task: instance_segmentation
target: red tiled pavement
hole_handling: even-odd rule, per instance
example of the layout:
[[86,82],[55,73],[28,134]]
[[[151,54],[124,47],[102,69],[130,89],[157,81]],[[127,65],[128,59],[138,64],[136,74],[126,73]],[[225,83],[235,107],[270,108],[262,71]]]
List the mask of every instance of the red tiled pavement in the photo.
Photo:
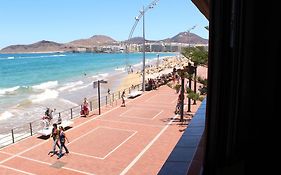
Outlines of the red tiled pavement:
[[[66,175],[73,174],[98,174],[102,175],[129,174],[150,174],[157,174],[182,134],[187,125],[178,122],[177,117],[173,114],[178,96],[173,89],[166,86],[162,86],[158,90],[146,92],[137,98],[126,100],[126,107],[120,107],[120,101],[118,106],[109,106],[102,108],[102,115],[93,115],[87,118],[78,118],[74,120],[73,128],[65,131],[70,141],[67,145],[70,153],[58,160],[56,156],[50,157],[48,154],[52,147],[52,139],[45,140],[36,135],[28,138],[6,147],[0,149],[0,174],[41,174],[39,175],[56,174]],[[198,102],[196,106],[191,105],[193,113],[200,104]]]

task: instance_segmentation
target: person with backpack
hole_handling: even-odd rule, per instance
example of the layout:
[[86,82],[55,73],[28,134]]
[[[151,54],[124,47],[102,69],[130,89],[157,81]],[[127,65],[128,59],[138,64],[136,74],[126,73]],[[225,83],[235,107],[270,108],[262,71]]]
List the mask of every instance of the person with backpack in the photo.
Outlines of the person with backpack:
[[57,153],[56,150],[56,145],[60,150],[60,145],[58,144],[59,136],[59,131],[57,127],[57,125],[55,122],[53,125],[52,131],[50,137],[51,138],[52,136],[53,140],[53,150],[48,153],[48,155],[52,153],[51,157],[52,156]]
[[69,152],[65,144],[65,142],[66,140],[69,144],[69,141],[64,132],[64,129],[61,125],[59,128],[59,134],[60,146],[61,144],[59,154],[57,159],[60,159],[63,155],[62,151],[64,147],[66,154],[70,153]]

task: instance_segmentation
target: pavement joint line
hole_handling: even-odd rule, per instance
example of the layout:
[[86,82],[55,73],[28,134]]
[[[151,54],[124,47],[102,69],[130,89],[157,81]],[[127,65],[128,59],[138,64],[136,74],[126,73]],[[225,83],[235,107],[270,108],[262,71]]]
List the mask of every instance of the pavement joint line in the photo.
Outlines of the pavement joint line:
[[112,127],[104,126],[100,126],[103,128],[115,130],[118,130],[132,132],[138,132],[136,130],[132,130],[119,128]]
[[[68,145],[73,144],[71,143],[75,142],[80,139],[84,137],[92,132],[93,132],[98,129],[103,128],[109,129],[113,129],[118,130],[116,129],[118,128],[105,127],[107,126],[103,127],[105,126],[99,126],[95,128],[84,134],[79,136],[80,137],[75,137],[77,138],[71,141],[71,142],[66,145]],[[119,130],[129,131],[132,132],[132,131],[135,132],[135,130],[128,130],[122,129],[117,129]]]
[[119,174],[121,175],[125,175],[135,164],[145,153],[152,145],[153,143],[154,145],[154,142],[158,140],[158,139],[166,130],[171,124],[176,117],[175,115],[163,129],[162,127],[162,130],[155,136],[153,140],[151,140],[149,144],[141,151],[129,165]]
[[4,165],[0,165],[0,166],[5,168],[8,169],[16,171],[22,173],[29,175],[37,175],[32,173],[31,173],[17,169]]
[[25,159],[39,163],[48,165],[52,165],[52,163],[50,163],[38,160],[34,159],[24,156],[16,156],[20,158]]
[[175,102],[179,99],[174,99],[176,100],[173,100],[170,104],[176,103]]
[[146,120],[153,120],[153,118],[146,118],[134,116],[122,116],[125,118],[132,118]]
[[3,151],[0,151],[0,153],[1,153],[12,156],[13,154]]
[[71,151],[71,154],[77,155],[85,157],[97,159],[104,160],[104,158],[102,157],[93,156],[84,154]]
[[[169,106],[170,108],[172,103],[167,103],[163,104],[165,103],[158,103],[160,102],[156,103],[144,104],[136,104],[135,107],[137,107],[141,108],[142,107],[151,108],[155,109],[155,107],[167,109]],[[162,106],[159,106],[160,105]]]
[[16,154],[15,154],[12,156],[1,161],[0,164],[4,164],[3,163],[12,159],[16,157],[29,151],[43,144],[48,142],[49,140],[50,139],[46,140],[29,148]]
[[[38,135],[34,133],[32,136],[28,136],[15,142],[16,143],[9,144],[11,145],[15,145],[22,141],[32,138]],[[5,146],[1,148],[0,147],[0,151],[8,147],[10,145],[6,145],[8,146]]]
[[148,118],[133,116],[134,115],[128,116],[122,116],[120,117],[130,118],[134,118],[148,120],[153,120],[164,111],[162,110],[156,114],[153,118]]
[[92,132],[93,132],[98,129],[102,127],[99,126],[95,128],[82,135],[81,134],[78,138],[77,136],[74,140],[70,140],[72,141],[67,144],[68,145],[69,145],[75,142],[83,137],[84,137]]
[[144,124],[132,122],[121,121],[117,121],[104,119],[98,119],[96,120],[111,122],[120,123],[124,124],[137,125],[145,126],[152,127],[160,127],[161,128],[165,126],[160,125],[156,125]]
[[151,119],[153,120],[160,115],[163,111],[162,109],[158,114],[157,114]]
[[65,169],[77,172],[83,174],[92,175],[96,175],[94,173],[90,173],[78,170],[66,167],[61,167],[64,169]]
[[106,155],[104,157],[92,156],[79,153],[75,152],[72,152],[72,153],[86,157],[89,157],[99,159],[105,159],[106,157],[117,149],[127,141],[139,131],[131,130],[122,129],[116,128],[106,127],[100,126],[102,127],[98,127],[94,129],[93,129],[80,137],[74,140],[67,144],[68,145],[87,135],[96,130],[100,128],[110,129],[115,130],[113,129],[117,130],[121,130],[129,132],[133,132],[133,134],[126,139],[120,144]]
[[[127,110],[118,116],[122,116],[126,114],[127,112],[128,114],[128,111],[136,110],[141,109],[143,108],[140,107],[132,107],[128,110]],[[146,111],[154,111],[158,111],[160,109],[156,109],[156,110],[154,108],[152,109],[146,109]],[[163,111],[163,110],[162,109],[162,111]]]
[[[49,166],[53,164],[46,162],[38,160],[23,156],[16,156],[23,159],[31,160],[29,161],[37,162],[43,164],[49,165]],[[85,172],[78,170],[77,170],[70,168],[66,167],[62,167],[63,169],[67,169],[72,171],[79,172],[83,174],[90,174],[92,173]],[[12,155],[13,154],[7,153],[8,154]]]
[[104,158],[105,159],[106,158],[116,150],[120,147],[131,138],[138,132],[136,130],[133,134],[126,139],[120,144],[107,154]]
[[155,94],[146,100],[144,101],[147,102],[153,98],[153,97],[158,96],[164,96],[173,97],[173,95],[168,95],[164,93],[160,94],[162,93],[159,93]]
[[147,102],[155,96],[158,94],[155,94],[149,98],[144,101]]
[[129,109],[119,115],[120,116],[122,116],[130,111],[132,111],[133,107]]
[[[44,164],[51,166],[53,164],[51,163],[50,163],[34,159],[23,156],[16,156],[18,157],[32,161],[39,163]],[[62,169],[66,169],[71,171],[78,172],[84,174],[91,175],[95,175],[92,173],[90,173],[74,169],[66,167],[61,167]]]

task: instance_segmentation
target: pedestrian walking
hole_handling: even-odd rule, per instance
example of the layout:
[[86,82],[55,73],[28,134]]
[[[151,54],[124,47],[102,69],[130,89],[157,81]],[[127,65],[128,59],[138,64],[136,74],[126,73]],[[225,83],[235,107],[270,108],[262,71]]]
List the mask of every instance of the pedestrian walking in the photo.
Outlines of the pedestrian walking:
[[113,104],[111,98],[111,92],[109,88],[108,87],[107,93],[107,97],[110,105],[112,106]]
[[60,145],[58,144],[59,136],[59,131],[57,127],[57,125],[55,122],[53,125],[52,132],[50,136],[50,139],[52,136],[53,140],[53,147],[52,151],[49,152],[48,155],[52,153],[51,157],[52,156],[58,152],[56,152],[56,148],[57,146],[60,150]]
[[125,89],[122,93],[121,97],[122,99],[122,103],[121,107],[125,107]]
[[184,105],[182,103],[181,94],[181,92],[178,97],[176,106],[175,110],[175,114],[180,114],[181,110],[181,105]]
[[64,132],[64,129],[61,125],[59,128],[59,134],[60,146],[61,144],[59,154],[57,159],[60,159],[63,155],[62,151],[64,147],[65,150],[65,153],[68,154],[69,152],[65,144],[65,142],[66,140],[69,144],[69,141]]

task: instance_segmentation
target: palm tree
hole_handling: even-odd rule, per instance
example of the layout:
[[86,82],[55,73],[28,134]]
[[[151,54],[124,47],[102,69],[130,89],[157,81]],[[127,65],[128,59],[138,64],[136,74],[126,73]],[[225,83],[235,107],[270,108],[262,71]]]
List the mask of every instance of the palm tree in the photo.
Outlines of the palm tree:
[[[195,71],[194,74],[194,91],[196,94],[196,88],[197,70],[197,66],[202,65],[207,65],[208,59],[208,53],[204,47],[200,46],[201,47],[192,47],[184,48],[181,54],[186,57],[186,58],[191,60],[194,64]],[[195,99],[193,104],[196,104],[196,100]]]

